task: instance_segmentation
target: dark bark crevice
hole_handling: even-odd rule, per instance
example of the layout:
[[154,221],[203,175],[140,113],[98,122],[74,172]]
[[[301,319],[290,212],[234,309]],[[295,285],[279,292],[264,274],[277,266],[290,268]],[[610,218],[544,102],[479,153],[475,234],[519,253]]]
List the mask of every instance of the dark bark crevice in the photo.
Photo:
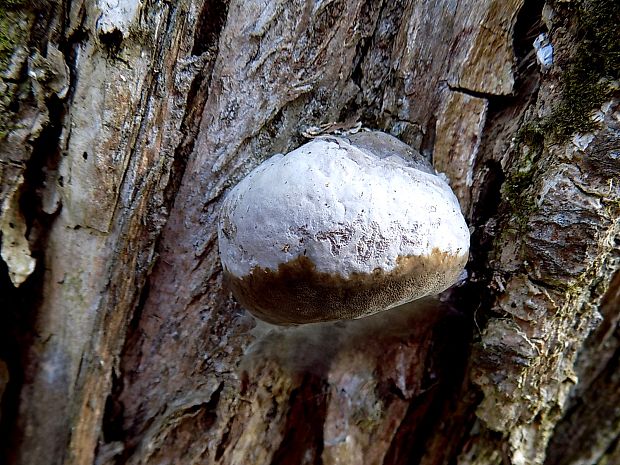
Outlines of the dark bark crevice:
[[56,182],[54,176],[60,157],[59,138],[65,111],[63,102],[53,95],[48,101],[49,122],[42,131],[38,139],[34,142],[31,157],[26,163],[24,174],[24,182],[20,187],[19,205],[27,226],[27,234],[32,256],[37,260],[34,272],[17,288],[10,282],[6,265],[2,261],[2,288],[0,292],[5,302],[0,306],[7,311],[0,312],[0,327],[4,334],[0,335],[5,351],[0,358],[6,361],[9,367],[10,382],[3,398],[2,421],[1,431],[12,431],[1,436],[0,448],[5,448],[10,460],[14,459],[15,451],[7,445],[20,442],[18,438],[21,434],[18,416],[21,390],[31,374],[23,370],[27,367],[34,372],[38,368],[37,360],[33,359],[31,350],[37,339],[36,328],[38,306],[43,298],[42,291],[46,265],[44,253],[47,241],[48,233],[60,210],[50,214],[43,210],[41,196],[46,183]]
[[[467,315],[453,306],[432,329],[432,345],[423,364],[426,368],[419,395],[411,400],[406,414],[398,428],[384,459],[383,465],[411,465],[423,463],[445,463],[457,450],[455,445],[459,443],[451,435],[463,430],[462,423],[467,420],[463,406],[469,404],[463,394],[472,331],[472,319]],[[438,447],[441,437],[446,442]]]
[[210,50],[217,51],[220,34],[225,25],[228,11],[229,0],[205,0],[198,21],[194,38],[194,42],[191,54],[197,56],[202,54]]
[[[322,464],[321,454],[323,449],[323,427],[327,410],[327,401],[326,397],[327,385],[321,377],[307,373],[300,387],[292,391],[289,400],[289,407],[284,430],[285,434],[271,461],[271,465],[296,465],[301,463],[318,465]],[[308,453],[312,456],[312,460],[308,463]]]
[[41,298],[42,269],[39,267],[19,288],[15,288],[9,277],[8,269],[4,261],[0,260],[0,306],[3,310],[0,314],[0,359],[6,363],[9,377],[2,399],[0,421],[0,463],[11,463],[15,460],[18,450],[13,446],[21,442],[22,432],[16,428],[20,406],[20,395],[22,386],[31,375],[23,370],[29,364],[28,350],[37,336],[33,330],[36,319],[36,309]]
[[[367,37],[363,37],[357,45],[357,48],[353,65],[353,70],[351,74],[351,79],[358,87],[362,88],[363,74],[362,66],[377,34],[377,29],[384,13],[385,6],[385,2],[381,1],[379,7],[379,11],[376,22],[371,27],[373,31],[372,34]],[[369,2],[366,2],[363,7],[367,7]]]
[[[2,399],[0,422],[0,462],[11,463],[17,459],[19,451],[13,444],[19,444],[24,433],[19,417],[22,388],[27,384],[39,367],[32,350],[34,344],[45,344],[45,341],[37,341],[36,327],[38,308],[43,298],[42,292],[46,269],[45,254],[49,232],[60,211],[61,204],[52,212],[46,212],[43,205],[45,193],[55,189],[58,165],[62,156],[61,135],[68,102],[72,95],[73,83],[70,78],[68,94],[61,99],[51,91],[45,99],[45,110],[47,114],[47,121],[38,136],[31,144],[31,152],[23,171],[23,182],[19,188],[19,209],[24,218],[27,228],[26,235],[32,256],[37,260],[34,272],[17,289],[11,282],[6,264],[0,259],[0,306],[3,310],[0,314],[0,359],[7,363],[10,378]],[[28,44],[31,52],[36,49],[44,55],[52,35],[60,42],[64,42],[64,37],[51,29],[58,19],[58,12],[64,6],[42,1],[31,6],[38,20],[32,30]],[[17,93],[9,109],[18,113],[23,105],[35,105],[31,89],[27,100],[22,100],[24,96]],[[28,65],[23,63],[21,81],[28,82]],[[72,67],[74,61],[64,52],[66,62]],[[64,24],[62,20],[60,29],[64,30]]]
[[[361,122],[372,128],[385,129],[388,125],[387,121],[391,121],[394,117],[390,112],[390,108],[384,108],[381,101],[387,87],[393,85],[394,75],[392,56],[396,36],[402,24],[407,6],[407,2],[403,0],[382,2],[372,34],[360,49],[359,61],[352,75],[353,80],[361,89],[360,95],[349,112],[349,114],[360,113]],[[370,73],[382,73],[381,79]],[[374,55],[371,60],[370,53]]]
[[487,92],[483,92],[465,88],[463,87],[449,85],[446,81],[446,85],[450,91],[455,92],[459,92],[466,95],[473,97],[482,99],[500,101],[504,99],[509,100],[513,100],[508,96],[504,96]]
[[[183,136],[175,150],[168,174],[168,179],[162,193],[163,203],[152,206],[149,214],[157,224],[162,225],[166,222],[185,172],[188,160],[193,151],[204,108],[210,93],[211,79],[218,49],[219,36],[225,25],[228,2],[219,0],[206,0],[196,30],[192,54],[205,56],[205,61],[192,80],[186,99],[185,111],[181,124],[180,131]],[[104,413],[103,424],[108,425],[116,432],[115,436],[122,437],[126,443],[127,449],[123,456],[129,457],[136,446],[140,432],[134,431],[130,433],[122,427],[124,420],[124,407],[119,398],[127,381],[132,379],[133,373],[127,370],[124,363],[128,353],[133,353],[141,343],[142,335],[140,324],[143,309],[151,289],[151,278],[147,277],[133,311],[130,316],[122,350],[119,356],[120,361],[119,376],[113,378],[112,394],[108,402],[111,408]],[[161,235],[157,235],[154,246],[156,252],[161,250]],[[141,432],[146,430],[150,422],[148,418]],[[156,263],[150,263],[152,268]]]

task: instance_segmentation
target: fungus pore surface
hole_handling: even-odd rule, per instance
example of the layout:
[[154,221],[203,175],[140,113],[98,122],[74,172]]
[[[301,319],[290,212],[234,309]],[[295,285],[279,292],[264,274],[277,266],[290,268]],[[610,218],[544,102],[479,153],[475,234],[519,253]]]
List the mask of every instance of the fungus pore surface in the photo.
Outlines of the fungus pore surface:
[[393,137],[380,132],[363,132],[346,138],[330,136],[315,139],[286,155],[275,155],[260,165],[230,191],[223,203],[218,231],[220,254],[227,282],[239,302],[262,320],[277,324],[296,324],[363,317],[444,290],[455,282],[467,261],[469,244],[469,232],[456,198],[447,184],[417,152]]

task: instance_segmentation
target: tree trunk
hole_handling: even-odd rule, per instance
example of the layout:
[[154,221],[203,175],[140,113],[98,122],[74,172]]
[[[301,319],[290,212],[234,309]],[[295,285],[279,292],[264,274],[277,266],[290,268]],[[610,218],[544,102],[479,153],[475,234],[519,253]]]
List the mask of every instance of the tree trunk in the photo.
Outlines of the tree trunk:
[[[563,465],[620,463],[620,138],[618,4],[615,0],[550,1],[544,4],[530,0],[396,1],[370,0],[248,0],[110,1],[0,0],[0,150],[2,266],[0,338],[1,454],[10,464],[354,464]],[[261,323],[239,306],[223,285],[215,225],[223,196],[249,171],[272,154],[301,146],[310,127],[336,131],[336,122],[382,130],[395,135],[431,159],[436,169],[447,174],[473,232],[467,280],[438,297],[359,320],[282,329]]]

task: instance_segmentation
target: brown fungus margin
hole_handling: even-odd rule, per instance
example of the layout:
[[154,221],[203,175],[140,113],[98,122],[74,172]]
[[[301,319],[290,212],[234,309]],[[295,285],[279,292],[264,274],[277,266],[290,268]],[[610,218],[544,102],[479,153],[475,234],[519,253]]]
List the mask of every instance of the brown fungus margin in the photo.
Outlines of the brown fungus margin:
[[378,269],[371,273],[354,273],[348,278],[333,274],[318,271],[310,258],[302,256],[279,266],[277,271],[255,267],[249,275],[237,277],[225,271],[226,284],[242,306],[260,319],[273,324],[290,325],[361,318],[425,296],[441,292],[456,281],[468,258],[468,254],[456,255],[435,249],[427,256],[402,256],[398,258],[396,268],[388,273]]

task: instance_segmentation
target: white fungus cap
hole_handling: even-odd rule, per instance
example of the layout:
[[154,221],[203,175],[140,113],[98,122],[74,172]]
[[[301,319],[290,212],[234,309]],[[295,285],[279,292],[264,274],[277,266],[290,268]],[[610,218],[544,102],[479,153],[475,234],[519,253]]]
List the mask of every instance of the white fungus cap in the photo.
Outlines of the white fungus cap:
[[[228,194],[222,206],[219,231],[219,244],[222,263],[234,293],[238,300],[261,318],[277,323],[288,324],[365,316],[423,296],[439,292],[453,284],[468,259],[469,233],[456,198],[449,187],[416,152],[393,137],[379,132],[365,132],[347,138],[329,136],[315,139],[286,155],[275,155],[257,167]],[[366,290],[360,297],[353,294],[360,286]],[[332,300],[324,295],[331,293],[337,296]]]

